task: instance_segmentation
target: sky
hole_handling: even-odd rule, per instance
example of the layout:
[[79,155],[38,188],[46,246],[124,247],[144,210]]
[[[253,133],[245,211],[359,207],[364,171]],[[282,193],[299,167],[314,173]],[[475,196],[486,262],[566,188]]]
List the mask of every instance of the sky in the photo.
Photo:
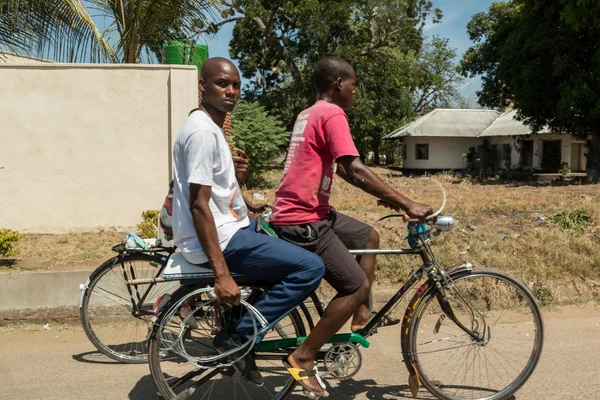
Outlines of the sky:
[[[425,26],[424,31],[427,36],[437,35],[449,38],[449,45],[457,50],[457,62],[461,59],[466,50],[473,44],[468,37],[466,30],[466,26],[473,14],[486,11],[493,2],[499,0],[432,0],[435,7],[440,8],[443,13],[443,18],[441,23],[436,24],[430,23]],[[233,23],[223,26],[216,37],[206,38],[205,42],[209,45],[209,54],[211,57],[218,56],[230,58],[228,48],[232,35]],[[481,82],[479,78],[465,80],[461,90],[462,96],[469,101],[471,107],[477,107],[475,92],[481,87]]]

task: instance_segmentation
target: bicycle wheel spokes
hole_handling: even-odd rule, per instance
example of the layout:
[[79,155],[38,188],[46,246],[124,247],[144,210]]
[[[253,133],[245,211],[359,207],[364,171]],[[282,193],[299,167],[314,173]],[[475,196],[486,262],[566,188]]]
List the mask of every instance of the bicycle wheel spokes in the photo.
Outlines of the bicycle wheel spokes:
[[113,263],[107,265],[89,284],[84,296],[81,313],[84,330],[94,345],[103,353],[116,360],[124,362],[145,362],[147,358],[147,349],[146,342],[153,314],[152,307],[157,298],[161,295],[172,292],[179,286],[179,282],[173,282],[128,286],[125,281],[135,278],[150,278],[154,277],[160,264],[153,257],[144,255],[125,257],[121,263],[116,257]]
[[[257,387],[247,381],[229,364],[238,356],[223,357],[213,344],[213,340],[219,329],[230,330],[241,315],[239,307],[218,306],[218,311],[214,309],[216,305],[211,301],[196,296],[192,310],[193,317],[198,327],[191,329],[177,317],[177,308],[180,303],[174,300],[169,311],[162,316],[150,342],[150,362],[152,375],[161,395],[168,400],[180,395],[192,399],[283,399],[293,390],[295,383],[280,361],[286,352],[257,353],[256,363],[264,379],[264,386]],[[300,336],[305,334],[301,319],[295,310],[279,322],[276,327],[268,332],[263,340],[273,340]],[[159,348],[164,352],[168,348],[168,356],[155,357]]]
[[528,377],[537,363],[541,349],[543,329],[537,306],[525,288],[503,274],[489,273],[474,273],[457,279],[447,290],[451,307],[457,319],[484,340],[476,340],[444,314],[435,295],[424,298],[416,313],[412,334],[414,359],[424,385],[439,398],[448,399],[502,399],[519,388]]

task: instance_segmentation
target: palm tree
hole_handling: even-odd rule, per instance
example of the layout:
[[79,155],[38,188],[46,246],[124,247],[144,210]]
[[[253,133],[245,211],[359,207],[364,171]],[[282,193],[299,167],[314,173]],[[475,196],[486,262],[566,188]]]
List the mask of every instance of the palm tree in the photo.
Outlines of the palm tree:
[[17,53],[37,56],[63,62],[115,62],[131,63],[161,59],[161,47],[165,41],[177,39],[195,39],[217,13],[221,0],[0,0],[0,49],[7,49]]

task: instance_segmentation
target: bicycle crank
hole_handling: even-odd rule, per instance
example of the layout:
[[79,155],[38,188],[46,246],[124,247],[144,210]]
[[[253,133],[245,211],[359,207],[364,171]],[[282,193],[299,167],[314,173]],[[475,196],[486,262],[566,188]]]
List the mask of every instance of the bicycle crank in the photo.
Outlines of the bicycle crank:
[[351,343],[344,342],[335,344],[325,353],[324,360],[324,364],[326,372],[322,376],[340,380],[349,379],[359,372],[362,365],[362,355],[358,347]]

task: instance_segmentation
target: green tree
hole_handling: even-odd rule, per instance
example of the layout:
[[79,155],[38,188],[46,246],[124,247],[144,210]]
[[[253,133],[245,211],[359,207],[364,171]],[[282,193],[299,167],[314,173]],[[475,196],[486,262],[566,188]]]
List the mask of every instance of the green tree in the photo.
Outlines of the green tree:
[[409,122],[418,116],[438,107],[449,107],[454,102],[459,101],[458,85],[462,80],[456,69],[454,61],[456,54],[454,50],[448,48],[448,40],[434,37],[430,40],[425,42],[420,52],[412,51],[405,54],[395,49],[387,49],[379,51],[376,57],[358,57],[354,64],[357,74],[357,93],[355,105],[349,113],[350,122],[356,145],[363,155],[369,149],[374,155],[373,163],[380,164],[379,155],[386,146],[387,162],[392,162],[397,141],[383,143],[382,136]]
[[[0,0],[0,47],[17,53],[37,56],[65,62],[114,62],[133,63],[161,58],[161,47],[166,40],[179,39],[192,39],[198,36],[198,31],[204,28],[215,12],[214,6],[219,4],[219,0],[166,0],[162,1],[140,0]],[[98,22],[107,25],[99,27]]]
[[480,104],[491,107],[502,107],[511,100],[518,110],[518,117],[537,131],[546,125],[555,133],[568,133],[577,138],[588,139],[587,178],[589,182],[598,182],[600,178],[600,68],[600,18],[600,2],[589,0],[513,0],[506,3],[493,3],[488,12],[475,14],[467,26],[468,33],[476,45],[468,50],[461,64],[461,70],[465,76],[482,75],[483,87],[478,93]]
[[[370,150],[375,153],[377,163],[381,144],[381,136],[428,107],[436,106],[449,97],[438,90],[439,75],[433,76],[440,64],[431,64],[432,57],[439,61],[445,57],[439,50],[450,52],[446,41],[436,38],[426,43],[422,29],[429,16],[438,22],[442,12],[434,8],[431,1],[421,0],[386,1],[382,0],[302,0],[294,2],[283,0],[240,0],[224,2],[230,8],[225,19],[211,26],[208,31],[214,31],[221,24],[236,21],[229,52],[239,63],[243,75],[252,82],[245,90],[244,97],[250,101],[257,101],[282,120],[287,128],[291,130],[296,114],[316,100],[312,81],[312,68],[324,56],[337,55],[347,60],[357,69],[358,79],[357,102],[351,117],[353,134],[361,155]],[[453,77],[439,81],[450,87],[457,82],[458,76],[450,58],[448,70]]]
[[290,134],[283,126],[280,120],[275,117],[268,114],[264,107],[256,103],[251,103],[244,101],[240,101],[237,105],[232,115],[232,134],[236,146],[242,149],[248,154],[251,163],[250,174],[248,182],[250,186],[260,183],[261,179],[261,173],[269,167],[288,145]]

